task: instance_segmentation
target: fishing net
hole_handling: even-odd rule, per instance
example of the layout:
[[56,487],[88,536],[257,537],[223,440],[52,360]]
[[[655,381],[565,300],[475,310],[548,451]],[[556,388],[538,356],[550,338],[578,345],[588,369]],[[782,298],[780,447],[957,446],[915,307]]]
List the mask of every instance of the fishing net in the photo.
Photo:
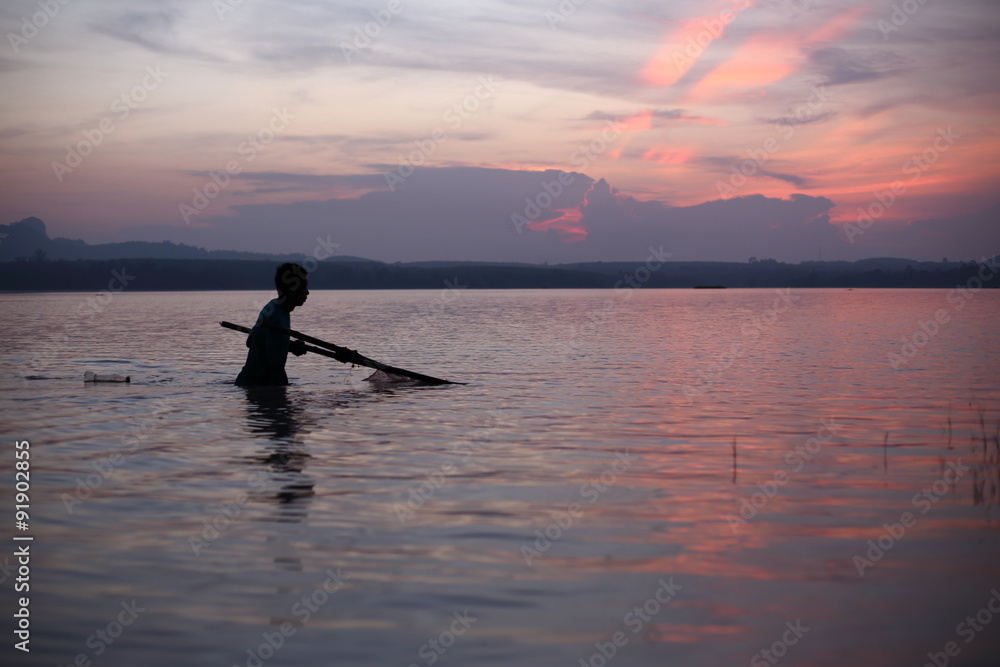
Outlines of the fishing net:
[[422,384],[419,380],[381,370],[377,370],[366,378],[365,381],[377,384]]

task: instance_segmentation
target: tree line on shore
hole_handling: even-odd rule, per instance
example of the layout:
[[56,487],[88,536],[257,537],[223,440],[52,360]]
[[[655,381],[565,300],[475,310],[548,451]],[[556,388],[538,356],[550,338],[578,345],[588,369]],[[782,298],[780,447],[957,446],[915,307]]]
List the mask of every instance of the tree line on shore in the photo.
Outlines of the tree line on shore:
[[[808,262],[793,264],[764,260],[747,263],[727,262],[664,262],[653,271],[644,271],[641,284],[630,286],[648,288],[684,288],[707,287],[749,288],[789,287],[800,288],[953,288],[975,278],[986,265],[979,262],[919,262],[895,259],[848,262]],[[449,288],[493,289],[574,288],[627,288],[637,273],[638,262],[599,262],[553,265],[443,262],[387,263],[372,261],[327,261],[317,263],[310,276],[310,289],[436,289]],[[128,291],[243,290],[273,290],[274,260],[186,259],[50,260],[35,256],[0,263],[0,291],[90,291],[104,289],[115,275],[129,275]],[[985,280],[982,287],[996,287],[1000,281]]]

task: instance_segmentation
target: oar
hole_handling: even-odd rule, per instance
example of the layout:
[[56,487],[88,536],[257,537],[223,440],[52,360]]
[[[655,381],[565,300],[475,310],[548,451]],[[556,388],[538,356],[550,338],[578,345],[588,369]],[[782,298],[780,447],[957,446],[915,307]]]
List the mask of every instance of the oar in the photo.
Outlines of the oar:
[[[268,328],[285,334],[311,344],[304,346],[307,352],[327,356],[343,363],[350,363],[417,380],[427,384],[464,384],[434,377],[392,366],[370,359],[354,351],[272,323],[263,321],[262,325]],[[227,328],[249,334],[252,329],[221,320],[220,325]]]

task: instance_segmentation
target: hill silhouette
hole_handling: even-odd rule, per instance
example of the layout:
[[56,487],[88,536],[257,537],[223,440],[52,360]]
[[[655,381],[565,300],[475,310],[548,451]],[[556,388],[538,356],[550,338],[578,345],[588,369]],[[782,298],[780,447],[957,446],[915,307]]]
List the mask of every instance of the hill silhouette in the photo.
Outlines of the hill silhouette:
[[[131,291],[198,290],[272,290],[275,263],[295,260],[309,267],[311,289],[439,289],[453,287],[478,289],[565,288],[598,288],[787,287],[912,287],[953,288],[967,285],[980,269],[978,262],[919,262],[897,258],[879,258],[854,261],[814,261],[792,264],[751,257],[748,262],[671,261],[597,262],[551,265],[512,263],[445,261],[390,264],[360,257],[338,256],[321,261],[302,256],[231,251],[214,251],[168,242],[133,242],[90,245],[82,241],[48,237],[44,222],[34,217],[0,227],[0,291],[103,291],[115,275],[130,275],[126,288]],[[981,285],[996,288],[1000,280],[986,279]]]
[[[154,258],[159,259],[212,259],[293,261],[301,259],[299,255],[220,250],[212,250],[166,241],[158,242],[136,241],[91,245],[81,240],[62,238],[49,238],[44,221],[36,217],[29,217],[17,222],[0,226],[0,262],[33,259],[57,260]],[[362,258],[342,256],[330,258],[333,260],[366,261]]]

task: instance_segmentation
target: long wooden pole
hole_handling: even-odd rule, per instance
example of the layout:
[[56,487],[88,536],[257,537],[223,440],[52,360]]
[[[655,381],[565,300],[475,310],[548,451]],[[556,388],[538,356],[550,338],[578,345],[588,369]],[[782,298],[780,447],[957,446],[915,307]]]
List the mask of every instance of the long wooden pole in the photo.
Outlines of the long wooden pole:
[[[343,363],[348,363],[371,368],[420,381],[429,384],[465,384],[450,381],[392,366],[370,359],[353,350],[327,342],[311,336],[265,321],[261,325],[313,345],[306,345],[307,352],[318,354],[332,358]],[[220,325],[227,328],[249,334],[252,329],[225,321],[221,321]]]

